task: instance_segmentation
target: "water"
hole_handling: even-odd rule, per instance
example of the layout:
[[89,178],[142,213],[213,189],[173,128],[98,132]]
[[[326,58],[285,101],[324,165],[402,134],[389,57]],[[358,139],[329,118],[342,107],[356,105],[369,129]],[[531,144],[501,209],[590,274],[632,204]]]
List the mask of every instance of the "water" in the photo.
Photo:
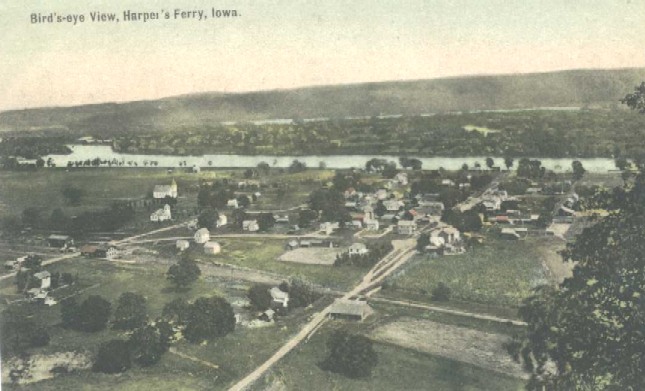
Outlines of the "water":
[[[214,168],[246,168],[255,167],[261,162],[267,162],[271,167],[287,168],[296,159],[305,163],[308,167],[317,168],[322,161],[329,168],[339,169],[356,168],[363,168],[369,159],[378,158],[398,163],[399,156],[391,155],[325,155],[291,156],[253,155],[221,154],[196,156],[152,155],[138,154],[130,154],[115,152],[110,146],[92,145],[68,145],[73,152],[68,155],[49,155],[43,158],[47,161],[50,157],[57,167],[65,167],[70,162],[92,160],[96,158],[122,163],[121,167],[147,167],[152,160],[158,163],[152,167],[174,168],[183,166],[187,167]],[[579,159],[563,158],[559,159],[549,158],[539,158],[543,166],[556,172],[564,172],[571,171],[571,164],[573,160],[579,160],[588,172],[605,172],[616,169],[613,159],[605,158],[593,158]],[[478,162],[484,170],[486,157],[419,157],[425,169],[434,169],[459,170],[465,162],[472,169]],[[496,166],[504,167],[504,159],[497,156],[494,160]],[[519,159],[515,159],[516,166]]]

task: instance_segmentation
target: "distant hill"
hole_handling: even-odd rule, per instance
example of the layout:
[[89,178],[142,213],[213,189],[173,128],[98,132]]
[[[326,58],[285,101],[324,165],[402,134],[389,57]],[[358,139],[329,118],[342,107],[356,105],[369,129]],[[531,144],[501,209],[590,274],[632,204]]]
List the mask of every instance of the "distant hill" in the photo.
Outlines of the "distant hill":
[[614,107],[623,96],[645,79],[645,68],[611,70],[576,70],[545,73],[491,76],[477,76],[424,80],[369,83],[228,94],[212,93],[185,95],[150,101],[99,104],[70,107],[17,110],[0,113],[0,130],[45,130],[56,133],[117,134],[127,130],[172,130],[178,128],[201,127],[223,121],[242,121],[281,118],[305,118],[361,116],[400,114],[410,115],[437,112],[553,107]]

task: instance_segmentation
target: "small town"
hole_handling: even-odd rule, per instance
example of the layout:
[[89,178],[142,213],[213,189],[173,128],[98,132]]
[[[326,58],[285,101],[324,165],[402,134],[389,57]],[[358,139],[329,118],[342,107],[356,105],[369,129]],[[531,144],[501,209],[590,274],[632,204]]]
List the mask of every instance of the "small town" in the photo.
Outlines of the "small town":
[[376,1],[290,1],[211,3],[183,0],[173,4],[145,1],[60,2],[6,2],[0,6],[0,270],[0,389],[22,391],[174,391],[178,390],[277,391],[645,391],[645,171],[645,0],[580,2]]
[[[110,180],[128,182],[119,187],[92,188],[91,183],[121,169],[18,167],[15,174],[60,178],[58,194],[41,194],[51,199],[49,217],[43,208],[26,207],[11,230],[3,231],[0,251],[6,260],[1,277],[4,311],[29,314],[14,320],[37,341],[8,344],[13,349],[42,346],[46,349],[27,360],[18,356],[3,363],[3,378],[25,385],[58,378],[57,371],[73,373],[97,368],[103,349],[110,349],[105,370],[121,372],[130,367],[130,360],[118,363],[119,346],[101,344],[98,358],[87,347],[111,337],[126,336],[130,342],[143,338],[133,359],[147,368],[167,356],[198,368],[203,376],[215,376],[236,390],[258,382],[280,382],[275,372],[256,369],[267,357],[288,360],[290,351],[311,349],[326,335],[353,330],[391,348],[416,346],[419,337],[426,341],[418,350],[452,358],[497,375],[496,383],[528,379],[520,360],[516,363],[504,349],[526,327],[515,311],[535,286],[559,283],[571,274],[571,266],[561,262],[558,253],[572,236],[609,212],[597,206],[599,189],[622,185],[621,172],[590,173],[576,160],[564,174],[543,170],[539,160],[505,158],[501,168],[490,157],[479,164],[454,171],[424,169],[419,159],[401,158],[398,162],[372,158],[363,167],[341,170],[310,168],[295,159],[288,168],[275,168],[262,161],[252,169],[132,168]],[[100,194],[110,196],[108,209],[80,212]],[[234,363],[224,358],[232,347],[249,354]],[[496,344],[492,352],[467,345],[481,339]],[[443,340],[459,338],[469,333],[458,347],[441,346]],[[433,336],[440,324],[442,339]],[[53,320],[54,330],[42,326]]]

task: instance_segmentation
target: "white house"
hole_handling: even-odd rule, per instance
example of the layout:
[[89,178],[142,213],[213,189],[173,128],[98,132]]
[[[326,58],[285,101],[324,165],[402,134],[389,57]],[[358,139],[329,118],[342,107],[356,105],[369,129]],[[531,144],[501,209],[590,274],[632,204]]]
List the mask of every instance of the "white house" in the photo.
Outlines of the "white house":
[[368,204],[363,207],[364,220],[370,220],[375,219],[375,217],[374,208],[370,205]]
[[356,255],[360,255],[368,253],[369,251],[364,243],[355,243],[350,246],[348,251],[350,256]]
[[104,248],[105,258],[109,260],[114,259],[119,255],[119,251],[116,247],[116,246],[108,244],[100,247]]
[[332,223],[330,222],[325,222],[320,224],[320,231],[326,232],[324,233],[328,235],[329,235],[335,230],[339,228],[340,224],[337,222]]
[[404,206],[403,202],[399,200],[387,200],[383,202],[383,204],[387,210],[391,212],[400,210],[400,208]]
[[374,219],[365,219],[364,222],[365,226],[368,231],[378,231],[379,229],[379,224],[378,220]]
[[351,222],[351,226],[356,229],[362,229],[363,227],[363,222],[360,220],[354,220]]
[[448,186],[453,187],[455,186],[455,182],[453,180],[449,179],[442,179],[441,184],[443,186]]
[[150,217],[150,221],[155,222],[161,222],[169,220],[173,219],[172,218],[172,216],[170,207],[167,203],[162,209],[159,209],[152,213]]
[[208,229],[206,228],[202,228],[198,230],[197,230],[194,235],[194,241],[199,244],[203,244],[209,241],[210,239],[210,234]]
[[51,276],[49,272],[47,271],[42,271],[37,273],[36,273],[32,276],[38,280],[39,280],[39,289],[46,289],[50,288],[51,284]]
[[401,172],[399,173],[397,173],[394,179],[402,186],[407,186],[408,182],[408,177],[407,173]]
[[231,199],[227,201],[227,207],[236,208],[238,208],[238,203],[237,199]]
[[189,248],[190,246],[190,244],[188,240],[181,240],[181,239],[176,241],[176,247],[179,251],[183,251]]
[[435,230],[431,232],[431,237],[439,237],[443,238],[444,242],[447,244],[453,244],[460,240],[461,236],[460,235],[460,231],[456,228],[452,226],[445,226]]
[[289,298],[289,294],[286,292],[284,292],[277,287],[274,287],[269,290],[269,292],[272,298],[272,306],[283,307],[285,308],[288,307]]
[[217,254],[221,252],[221,247],[219,243],[210,241],[205,243],[203,247],[204,249],[204,253],[207,254]]
[[401,220],[397,222],[397,233],[400,234],[407,235],[411,235],[415,233],[417,226],[416,221]]
[[383,200],[387,199],[388,195],[388,193],[386,189],[378,189],[375,194],[376,199],[379,200]]
[[220,214],[218,217],[216,225],[217,228],[219,228],[227,225],[227,216],[223,214]]
[[243,223],[242,227],[244,231],[255,232],[259,230],[259,226],[257,220],[244,220]]
[[153,198],[158,199],[162,199],[168,197],[173,198],[177,198],[178,194],[177,184],[174,179],[173,179],[170,185],[155,185],[153,192]]

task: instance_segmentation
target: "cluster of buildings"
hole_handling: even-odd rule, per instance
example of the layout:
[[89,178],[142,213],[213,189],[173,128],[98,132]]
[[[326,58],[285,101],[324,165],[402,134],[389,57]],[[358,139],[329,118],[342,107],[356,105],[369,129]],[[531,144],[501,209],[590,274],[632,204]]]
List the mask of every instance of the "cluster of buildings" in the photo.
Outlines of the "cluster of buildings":
[[458,229],[448,224],[443,223],[439,223],[429,231],[429,244],[424,247],[424,252],[433,255],[446,255],[459,254],[465,252],[462,236]]
[[[444,208],[443,202],[438,201],[438,194],[420,194],[409,200],[405,198],[407,194],[400,188],[408,185],[408,175],[404,172],[400,172],[392,179],[385,182],[382,187],[371,193],[365,193],[357,191],[353,188],[349,188],[344,192],[345,202],[345,207],[349,210],[352,217],[351,226],[358,229],[364,229],[368,231],[378,231],[384,227],[393,224],[396,233],[404,235],[413,235],[417,230],[419,222],[427,223],[439,220]],[[325,222],[320,225],[320,230],[328,234],[338,228],[338,223],[332,222]]]
[[[202,246],[204,253],[210,255],[215,255],[220,253],[222,249],[220,244],[215,241],[211,241],[210,232],[207,228],[200,228],[194,233],[193,238],[194,243],[198,245]],[[176,241],[176,249],[180,251],[186,251],[190,246],[190,242],[184,239],[180,239]]]

